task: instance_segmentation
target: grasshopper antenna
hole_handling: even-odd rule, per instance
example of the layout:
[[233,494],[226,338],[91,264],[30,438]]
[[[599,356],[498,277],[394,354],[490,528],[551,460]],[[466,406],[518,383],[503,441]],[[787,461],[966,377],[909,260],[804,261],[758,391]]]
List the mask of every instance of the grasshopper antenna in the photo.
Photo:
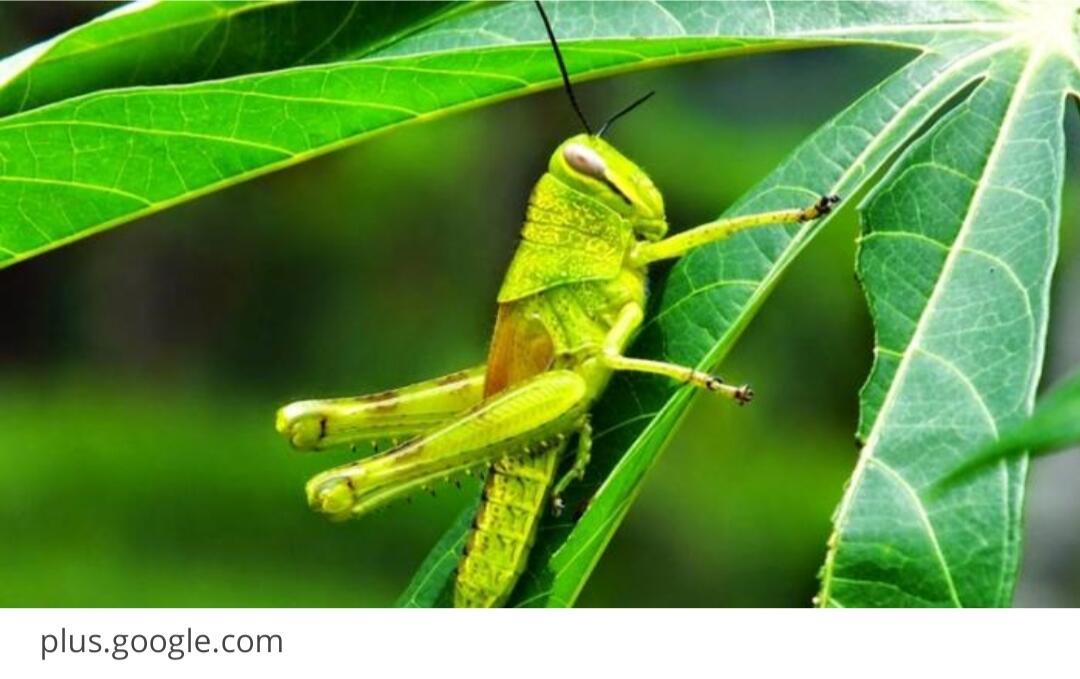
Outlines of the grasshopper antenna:
[[656,91],[651,91],[639,98],[623,109],[615,114],[605,122],[596,134],[597,137],[602,137],[604,134],[617,119],[629,113],[652,97]]
[[593,134],[591,128],[576,99],[564,61],[555,36],[550,22],[544,10],[540,0],[534,1],[542,19],[559,67],[564,85],[566,91],[573,109],[579,118],[585,130],[589,135]]

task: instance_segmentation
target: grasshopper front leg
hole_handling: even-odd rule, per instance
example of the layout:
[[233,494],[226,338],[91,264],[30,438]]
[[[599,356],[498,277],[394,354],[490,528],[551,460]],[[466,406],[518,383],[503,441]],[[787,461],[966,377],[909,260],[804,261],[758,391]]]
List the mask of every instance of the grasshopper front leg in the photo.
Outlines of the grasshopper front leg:
[[298,401],[282,407],[277,413],[276,429],[300,450],[321,450],[335,445],[382,439],[409,438],[430,430],[447,422],[481,401],[483,394],[486,366],[480,366],[404,387],[365,396]]
[[643,266],[655,261],[679,257],[691,250],[705,244],[725,239],[738,232],[752,228],[782,224],[800,223],[820,218],[830,213],[841,198],[835,195],[823,196],[810,208],[773,211],[717,220],[688,230],[671,237],[654,242],[645,242],[638,245],[630,255],[630,260],[634,265]]
[[314,509],[338,518],[360,515],[433,481],[442,479],[450,474],[489,464],[502,458],[525,454],[527,448],[534,450],[559,439],[558,435],[570,430],[584,413],[586,385],[582,377],[572,371],[555,370],[543,373],[488,398],[474,408],[443,425],[395,449],[317,475],[307,483],[308,501]]

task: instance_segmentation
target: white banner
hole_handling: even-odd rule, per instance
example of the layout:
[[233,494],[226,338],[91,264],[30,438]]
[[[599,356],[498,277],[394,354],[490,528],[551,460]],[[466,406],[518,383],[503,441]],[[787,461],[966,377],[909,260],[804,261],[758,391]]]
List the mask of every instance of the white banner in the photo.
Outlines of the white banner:
[[1077,643],[1080,615],[1076,610],[949,611],[677,610],[513,610],[491,611],[414,610],[216,610],[212,609],[82,610],[45,609],[0,611],[0,666],[5,677],[257,677],[291,675],[299,678],[324,677],[405,676],[526,678],[640,676],[669,677],[811,677],[875,679],[926,677],[1080,677]]

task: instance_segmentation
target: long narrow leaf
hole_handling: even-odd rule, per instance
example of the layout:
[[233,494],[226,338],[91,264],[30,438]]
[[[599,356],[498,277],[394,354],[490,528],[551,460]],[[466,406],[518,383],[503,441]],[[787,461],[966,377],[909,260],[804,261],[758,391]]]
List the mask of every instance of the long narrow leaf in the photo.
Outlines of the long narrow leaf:
[[0,62],[0,117],[100,90],[135,86],[179,84],[299,66],[359,58],[389,44],[450,13],[463,13],[472,9],[471,3],[425,2],[387,3],[347,2],[133,2]]

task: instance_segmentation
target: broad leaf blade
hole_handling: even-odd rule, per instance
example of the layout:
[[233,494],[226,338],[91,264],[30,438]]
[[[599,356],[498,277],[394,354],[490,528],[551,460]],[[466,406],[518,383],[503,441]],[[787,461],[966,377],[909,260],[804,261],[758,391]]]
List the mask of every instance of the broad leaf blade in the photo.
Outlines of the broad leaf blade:
[[876,326],[877,348],[874,368],[862,394],[861,457],[839,510],[822,579],[822,606],[998,606],[1010,603],[1019,557],[1019,525],[1026,460],[1003,463],[942,496],[926,492],[982,444],[1024,419],[1031,407],[1043,357],[1050,276],[1056,254],[1063,157],[1062,122],[1066,71],[1056,55],[1038,46],[1025,45],[999,56],[990,75],[963,104],[944,118],[902,158],[865,209],[866,230],[857,264]]

